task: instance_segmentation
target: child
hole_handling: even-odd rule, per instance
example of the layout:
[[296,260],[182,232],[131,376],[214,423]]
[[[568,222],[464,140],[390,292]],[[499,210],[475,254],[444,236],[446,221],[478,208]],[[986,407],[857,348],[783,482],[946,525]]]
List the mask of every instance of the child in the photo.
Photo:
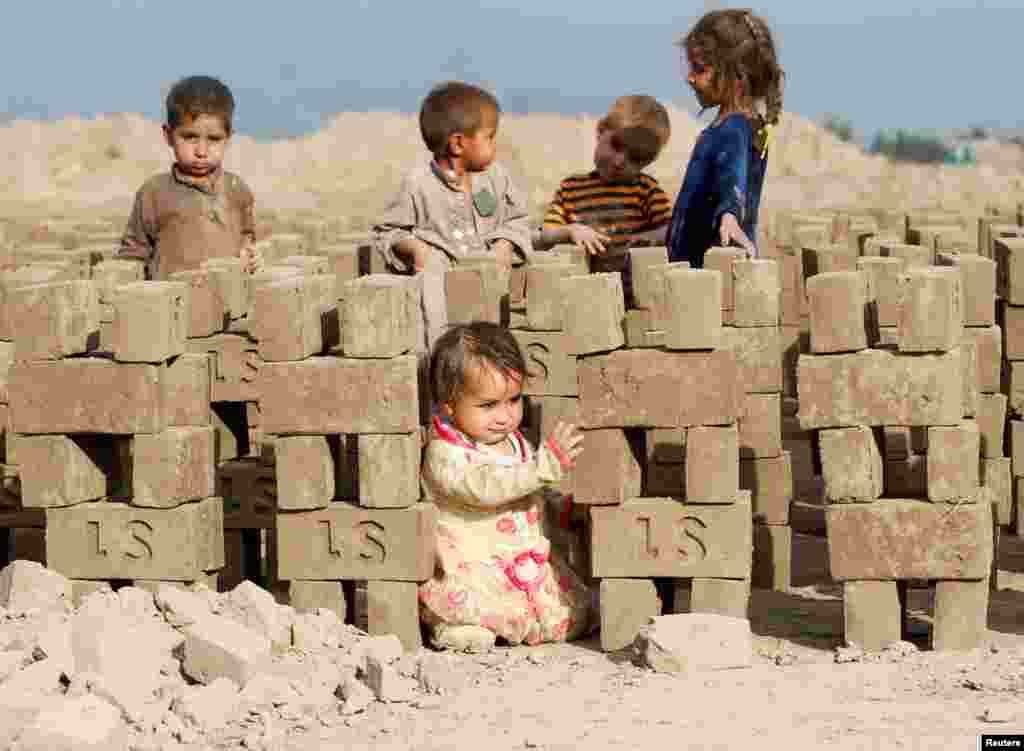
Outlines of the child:
[[[750,238],[756,237],[757,217],[767,161],[767,152],[773,127],[778,123],[782,105],[783,70],[778,65],[772,36],[765,21],[747,10],[710,11],[678,44],[684,48],[689,67],[688,79],[702,109],[717,108],[717,118],[698,137],[673,212],[667,241],[671,261],[689,261],[693,268],[702,268],[704,255],[710,247],[735,242],[755,256],[757,251]],[[755,103],[764,101],[765,115],[755,111]]]
[[633,300],[628,250],[630,246],[664,244],[671,211],[669,199],[653,177],[643,172],[644,168],[653,163],[669,139],[670,121],[666,108],[650,96],[633,95],[620,97],[597,125],[597,141],[594,153],[594,171],[571,175],[563,180],[546,212],[542,229],[534,239],[536,249],[545,249],[559,243],[573,243],[587,249],[592,273],[616,271],[622,274],[627,307],[633,307]]
[[222,169],[222,160],[231,137],[234,100],[229,88],[217,79],[205,76],[192,76],[179,81],[171,88],[166,100],[167,120],[163,127],[164,139],[175,157],[170,172],[152,177],[137,191],[133,209],[118,251],[118,257],[138,260],[146,264],[147,278],[160,280],[177,271],[198,269],[205,260],[216,257],[241,257],[248,271],[253,271],[259,262],[251,248],[254,237],[254,197],[240,177]]
[[421,135],[433,158],[405,174],[400,188],[373,229],[373,246],[393,271],[421,274],[424,333],[423,352],[429,352],[448,324],[443,275],[461,259],[473,255],[492,254],[503,267],[511,268],[514,253],[525,259],[525,252],[531,249],[525,201],[513,184],[509,172],[494,162],[500,107],[493,95],[475,86],[460,82],[446,82],[430,91],[422,104],[419,117]]
[[420,586],[421,615],[437,647],[465,651],[487,650],[499,636],[512,644],[569,640],[587,632],[594,622],[591,597],[582,581],[552,550],[545,532],[543,490],[559,482],[581,451],[582,434],[573,426],[559,423],[538,450],[534,450],[518,431],[523,415],[522,381],[527,375],[526,363],[514,337],[503,327],[482,321],[451,327],[437,340],[430,366],[431,387],[440,409],[425,451],[422,478],[425,497],[439,506],[435,578]]

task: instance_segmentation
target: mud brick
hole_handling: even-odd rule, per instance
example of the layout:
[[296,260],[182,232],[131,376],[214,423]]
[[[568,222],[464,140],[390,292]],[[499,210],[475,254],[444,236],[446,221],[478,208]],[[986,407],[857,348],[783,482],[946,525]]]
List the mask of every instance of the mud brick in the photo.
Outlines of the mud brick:
[[10,370],[9,392],[11,403],[11,431],[23,433],[71,433],[86,432],[120,434],[153,433],[162,431],[167,424],[164,394],[165,366],[142,364],[119,364],[106,359],[87,357],[48,362],[16,363]]
[[384,360],[317,357],[298,362],[268,363],[260,369],[258,393],[263,413],[263,431],[270,434],[408,433],[417,430],[419,415],[415,356],[408,355]]
[[509,276],[509,306],[519,306],[523,320],[523,326],[526,326],[525,313],[526,287],[526,273],[527,267],[525,263],[520,263],[516,262],[511,268]]
[[875,346],[879,348],[897,349],[899,338],[899,331],[898,326],[878,327],[878,340]]
[[987,621],[989,598],[989,582],[959,581],[936,581],[933,626],[931,632],[931,648],[937,651],[969,651],[981,646],[987,634]]
[[810,316],[810,348],[813,353],[832,353],[864,350],[875,338],[869,332],[873,327],[873,314],[871,308],[873,296],[869,278],[864,272],[849,271],[819,274],[807,279],[807,294]]
[[722,288],[722,310],[735,310],[736,305],[733,269],[734,262],[746,259],[746,252],[741,248],[717,246],[708,249],[703,260],[703,269],[708,270],[713,270],[721,272]]
[[747,393],[778,393],[782,391],[782,354],[778,327],[739,328],[725,325],[722,330],[721,348],[732,352],[736,357],[739,370],[739,382]]
[[167,428],[163,433],[136,436],[133,446],[132,505],[164,509],[176,507],[184,503],[209,497],[215,493],[214,472],[214,432],[212,427]]
[[740,416],[738,420],[739,432],[739,449],[741,458],[772,457],[782,454],[781,417],[781,394],[746,394],[744,396]]
[[507,299],[509,272],[493,262],[474,265],[461,264],[458,268],[448,271],[445,275],[445,291],[449,324],[468,323],[475,320],[482,320],[497,323],[502,323],[502,297]]
[[976,498],[979,486],[980,436],[977,425],[972,421],[966,421],[955,427],[929,427],[927,462],[928,498],[934,502],[959,502]]
[[297,580],[289,583],[289,604],[298,611],[303,612],[313,611],[321,608],[333,611],[342,623],[346,622],[347,612],[343,581],[309,581]]
[[342,294],[341,316],[342,324],[342,349],[348,357],[371,358],[392,357],[415,349],[418,332],[418,291],[415,280],[411,278],[377,273],[346,282]]
[[327,436],[279,436],[275,441],[277,476],[277,507],[282,510],[306,510],[326,508],[336,496],[336,475],[337,449],[333,450]]
[[66,269],[50,266],[28,266],[12,271],[7,271],[0,273],[0,339],[7,341],[13,340],[16,320],[9,315],[8,303],[12,292],[22,287],[40,284],[54,284],[76,280],[74,275],[68,273]]
[[211,356],[204,354],[190,354],[186,353],[175,358],[169,362],[163,377],[165,411],[168,427],[202,427],[210,424],[211,380]]
[[650,310],[644,309],[626,309],[623,326],[625,341],[623,345],[627,348],[643,348],[651,346],[649,342],[649,335],[651,331],[652,314]]
[[563,306],[562,315],[567,342],[567,351],[571,354],[587,354],[617,349],[624,344],[623,322],[625,311],[621,276],[617,273],[596,273],[584,276],[571,276],[561,280]]
[[644,496],[664,496],[682,499],[685,493],[686,429],[651,429],[646,432],[645,446],[646,450],[646,486],[644,490]]
[[846,245],[838,244],[820,245],[802,248],[802,262],[805,283],[815,276],[825,273],[851,272],[856,270],[857,255]]
[[187,287],[179,282],[137,282],[117,287],[112,303],[116,309],[111,334],[112,353],[119,362],[161,362],[184,352],[189,318],[187,306]]
[[420,496],[419,472],[421,460],[420,433],[412,433],[404,435],[358,435],[359,502],[361,506],[373,508],[396,508],[407,507],[418,501]]
[[871,281],[870,286],[874,293],[875,305],[875,316],[880,327],[890,327],[897,326],[899,322],[901,301],[901,289],[900,278],[904,269],[904,259],[890,257],[862,257],[857,260],[857,270],[868,275]]
[[18,454],[22,507],[27,508],[46,508],[68,506],[101,498],[108,494],[108,473],[111,467],[102,463],[98,447],[88,436],[76,437],[57,435],[23,436]]
[[527,418],[524,422],[524,430],[529,438],[534,444],[538,444],[551,433],[556,423],[560,421],[579,425],[579,399],[572,397],[564,397],[540,395],[528,395],[526,410]]
[[223,501],[219,498],[210,498],[171,509],[146,509],[120,503],[92,502],[61,509],[47,509],[46,514],[46,555],[48,567],[70,578],[93,579],[153,579],[171,581],[194,581],[203,577],[204,573],[222,568],[224,564]]
[[305,274],[310,275],[328,274],[329,266],[327,259],[318,255],[289,255],[282,258],[277,262],[283,265],[295,266],[302,269]]
[[883,494],[883,469],[882,460],[873,431],[867,427],[822,430],[819,434],[820,451],[826,496],[832,503],[859,502],[871,502]]
[[224,331],[229,314],[223,290],[216,282],[212,272],[205,270],[188,270],[173,273],[168,277],[170,281],[183,283],[186,287],[188,311],[187,332],[188,338],[206,337]]
[[962,398],[962,414],[966,417],[972,417],[975,413],[979,396],[978,387],[978,354],[974,339],[964,338],[959,347],[961,354],[962,380],[963,387]]
[[99,305],[96,285],[90,281],[75,281],[56,284],[45,284],[20,287],[9,292],[7,299],[7,311],[14,326],[14,358],[18,360],[51,360],[87,352],[97,347],[99,338]]
[[114,291],[118,286],[144,280],[144,265],[136,261],[115,259],[98,263],[92,270],[92,279],[98,287],[98,295],[100,303],[109,303],[113,297]]
[[962,416],[963,389],[960,351],[955,349],[943,354],[905,355],[885,350],[867,350],[853,354],[829,355],[801,355],[798,367],[798,385],[800,405],[799,420],[804,429],[866,425],[870,426],[893,425],[925,426],[930,425],[958,425]]
[[211,405],[210,416],[210,424],[213,430],[214,452],[215,462],[218,463],[235,459],[246,453],[245,438],[243,434],[247,431],[244,425],[240,425],[237,416],[237,410],[223,408],[229,405],[233,407],[233,403],[220,403],[220,405]]
[[844,642],[849,646],[856,645],[867,651],[880,651],[888,645],[901,639],[902,610],[896,581],[845,581],[843,587]]
[[0,404],[5,404],[9,403],[8,386],[11,367],[14,361],[14,347],[13,343],[9,342],[0,341]]
[[905,270],[930,267],[934,258],[934,251],[932,247],[927,247],[921,244],[905,243],[887,243],[880,244],[880,255],[884,257],[897,258],[903,261]]
[[792,455],[787,451],[776,457],[753,459],[741,459],[739,463],[739,485],[742,491],[750,491],[754,522],[759,523],[777,525],[788,523],[790,505],[794,495]]
[[734,423],[740,414],[742,394],[736,355],[729,351],[697,352],[666,352],[655,350],[624,350],[601,356],[584,358],[579,361],[580,415],[584,428],[618,427],[686,427],[700,425],[724,425]]
[[249,276],[244,270],[240,259],[234,258],[214,258],[204,261],[200,268],[208,274],[210,285],[222,301],[226,313],[232,319],[237,319],[248,313],[249,303]]
[[561,280],[578,273],[577,269],[566,263],[546,263],[527,268],[527,302],[526,306],[528,326],[534,330],[561,330],[563,326],[562,296],[560,284]]
[[1004,457],[1004,432],[1006,421],[1008,399],[1005,394],[980,394],[978,400],[978,407],[976,411],[976,421],[980,432],[981,452],[983,457],[991,459]]
[[733,325],[740,327],[755,326],[777,326],[780,319],[780,303],[781,281],[779,264],[775,260],[743,259],[735,262],[732,268],[735,305],[735,309]]
[[1024,305],[1024,237],[1004,237],[993,240],[994,256],[997,266],[997,292],[1000,297],[1011,305]]
[[694,505],[663,498],[635,499],[621,505],[590,508],[591,526],[592,575],[596,577],[746,578],[751,570],[752,534],[751,506],[744,494],[739,494],[736,503],[728,505]]
[[923,454],[912,454],[903,458],[891,459],[886,459],[884,463],[885,481],[885,494],[890,497],[911,498],[927,498],[927,456]]
[[937,258],[939,265],[959,268],[962,276],[963,311],[964,325],[969,326],[992,326],[995,322],[996,266],[994,261],[975,254],[940,253]]
[[946,351],[959,345],[963,328],[963,304],[961,286],[961,276],[956,268],[930,267],[918,269],[908,269],[902,278],[902,303],[900,312],[898,348],[904,352]]
[[721,345],[722,317],[722,273],[714,270],[700,269],[674,269],[664,274],[665,299],[672,302],[664,307],[663,328],[665,332],[665,344],[667,348],[677,350],[690,350],[713,349]]
[[733,503],[739,491],[739,438],[737,426],[724,427],[692,427],[687,430],[686,453],[686,499],[688,503]]
[[927,428],[923,427],[895,426],[883,426],[884,452],[886,459],[901,459],[914,454],[921,454],[927,452]]
[[320,291],[312,276],[299,276],[260,286],[253,290],[252,299],[251,333],[258,340],[258,351],[263,361],[287,361],[300,360],[322,351],[324,347],[324,334],[321,317],[322,300]]
[[224,499],[225,507],[225,526],[231,528],[245,528],[256,529],[273,527],[276,508],[276,481],[274,468],[265,466],[261,462],[249,459],[240,459],[219,464],[215,470],[216,494]]
[[260,400],[256,379],[261,362],[257,352],[257,344],[247,337],[242,335],[226,333],[203,339],[189,340],[187,344],[188,353],[209,354],[211,358],[211,401],[235,401],[246,402]]
[[[690,586],[689,613],[709,613],[738,618],[748,618],[751,583],[749,579],[729,579],[694,577]],[[677,606],[676,612],[681,612]]]
[[656,282],[651,273],[651,267],[664,265],[668,263],[667,247],[661,246],[632,248],[629,250],[633,284],[634,299],[637,306],[648,309],[652,307],[655,297],[652,287]]
[[598,505],[621,503],[630,498],[639,497],[641,493],[642,477],[640,464],[634,456],[624,431],[620,429],[604,429],[584,431],[583,452],[576,461],[569,483],[577,503]]
[[789,589],[792,576],[792,529],[788,526],[782,526],[755,524],[753,528],[753,545],[751,585],[758,588],[784,592]]
[[994,514],[997,524],[1008,527],[1013,521],[1013,481],[1011,459],[1007,458],[981,459],[980,477],[981,485],[988,493],[988,499],[993,505]]
[[806,352],[809,348],[809,333],[801,330],[799,326],[781,326],[779,332],[780,348],[782,352],[783,372],[783,394],[795,397],[797,393],[797,366],[801,352]]
[[901,227],[899,235],[889,234],[878,234],[865,238],[861,244],[860,253],[861,257],[882,257],[881,246],[886,244],[903,243],[904,234]]
[[420,626],[419,611],[418,584],[414,582],[369,580],[366,585],[367,601],[367,633],[372,636],[393,634],[397,636],[406,652],[415,652],[423,646]]
[[323,245],[318,248],[317,253],[326,259],[328,264],[328,272],[335,275],[337,283],[337,289],[341,290],[346,282],[360,277],[360,256],[358,243],[332,243],[328,245]]
[[577,358],[568,353],[568,340],[565,334],[558,332],[538,332],[513,329],[512,333],[525,357],[533,375],[524,382],[524,393],[531,395],[551,395],[574,396],[579,394],[577,378]]
[[849,504],[829,506],[826,516],[831,576],[836,581],[868,579],[956,579],[981,580],[988,577],[993,557],[991,505],[982,503],[951,506],[917,500],[885,498],[870,504]]
[[1001,375],[1002,345],[1001,330],[997,325],[990,327],[970,327],[963,330],[963,341],[973,341],[975,351],[977,387],[978,393],[998,393],[1001,389]]
[[600,637],[602,650],[607,652],[620,650],[630,646],[641,629],[649,623],[651,618],[661,615],[662,607],[654,582],[646,579],[608,578],[600,581]]
[[382,579],[396,581],[425,581],[433,574],[436,513],[434,505],[419,503],[407,509],[367,509],[345,503],[334,503],[328,509],[306,512],[279,513],[278,518],[278,576],[286,580]]
[[[650,315],[650,328],[654,331],[662,332],[666,329],[673,314],[673,307],[679,302],[669,294],[666,282],[666,275],[672,272],[691,269],[689,262],[674,262],[655,266],[647,268],[647,277],[651,302],[649,307]],[[723,323],[726,319],[726,314],[724,310],[722,315]]]
[[1024,361],[1007,362],[1007,375],[1008,407],[1011,414],[1015,416],[1024,416]]
[[1018,420],[1010,420],[1009,423],[1011,457],[1014,475],[1018,477],[1024,476],[1024,421]]

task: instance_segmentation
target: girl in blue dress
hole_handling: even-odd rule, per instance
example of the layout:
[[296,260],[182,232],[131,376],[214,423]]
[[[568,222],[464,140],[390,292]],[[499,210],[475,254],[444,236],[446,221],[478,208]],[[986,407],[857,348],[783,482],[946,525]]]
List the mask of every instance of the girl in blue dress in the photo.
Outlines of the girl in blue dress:
[[688,80],[703,110],[717,108],[715,120],[700,134],[693,151],[673,211],[667,241],[671,261],[689,261],[693,268],[703,268],[704,253],[711,247],[738,244],[752,256],[758,255],[754,242],[758,212],[772,130],[778,122],[782,107],[783,70],[778,65],[772,34],[764,20],[745,9],[708,12],[678,44],[683,49],[688,68]]

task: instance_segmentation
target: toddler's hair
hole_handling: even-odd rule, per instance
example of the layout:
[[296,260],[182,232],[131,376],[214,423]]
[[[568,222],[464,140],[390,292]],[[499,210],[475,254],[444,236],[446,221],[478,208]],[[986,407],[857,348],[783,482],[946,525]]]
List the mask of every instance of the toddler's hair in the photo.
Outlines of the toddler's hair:
[[626,95],[618,98],[607,113],[598,123],[597,128],[599,132],[607,130],[619,130],[626,152],[633,161],[642,166],[647,166],[655,160],[669,139],[671,131],[670,119],[666,108],[654,98],[646,95]]
[[462,133],[471,137],[482,126],[485,114],[490,113],[500,114],[500,106],[492,94],[479,87],[459,81],[449,81],[436,86],[428,93],[421,106],[419,117],[420,132],[427,147],[435,156],[445,153],[449,136],[455,133]]
[[778,62],[772,34],[765,20],[748,9],[716,10],[705,14],[689,32],[677,44],[685,50],[701,52],[705,63],[714,68],[717,84],[722,92],[733,92],[737,82],[742,83],[746,93],[754,99],[764,101],[766,112],[761,123],[777,124],[782,110],[784,73]]
[[450,403],[460,396],[466,384],[468,371],[485,363],[492,366],[507,377],[522,379],[530,376],[525,359],[515,338],[508,329],[497,324],[483,321],[475,321],[470,323],[455,325],[446,330],[435,343],[430,362],[430,379],[432,395],[437,404]]
[[235,102],[230,89],[218,79],[207,76],[197,75],[182,79],[173,85],[166,98],[167,124],[172,130],[181,125],[187,117],[196,117],[200,115],[218,116],[222,118],[227,131],[231,133]]

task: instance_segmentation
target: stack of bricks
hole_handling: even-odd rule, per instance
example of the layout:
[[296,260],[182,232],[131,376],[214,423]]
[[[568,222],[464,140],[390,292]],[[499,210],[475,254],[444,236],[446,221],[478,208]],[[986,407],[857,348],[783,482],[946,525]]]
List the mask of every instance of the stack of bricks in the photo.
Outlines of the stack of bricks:
[[1024,534],[1024,483],[1021,479],[1024,475],[1024,238],[1002,234],[991,239],[997,268],[998,319],[1002,332],[1004,384],[1008,399],[1007,410],[1012,480],[1016,484],[1015,501],[999,507],[998,521],[1000,525],[1013,527],[1019,536]]
[[[580,275],[581,267],[568,254],[551,263],[533,264],[526,272],[526,327],[513,330],[535,374],[528,384],[532,438],[538,441],[559,419],[575,422],[584,428],[584,452],[561,490],[572,497],[576,509],[584,509],[588,533],[583,552],[569,550],[570,563],[598,580],[601,593],[601,648],[612,651],[628,645],[648,619],[670,606],[682,612],[688,595],[690,610],[747,616],[752,556],[752,514],[749,491],[740,490],[740,419],[744,406],[740,356],[726,345],[730,337],[723,324],[723,273],[713,270],[690,270],[686,264],[669,264],[664,247],[633,249],[634,289],[638,310],[625,311],[621,276],[611,273]],[[768,293],[777,304],[778,288]],[[561,535],[552,519],[552,535]]]
[[[433,574],[435,514],[433,506],[420,502],[419,470],[422,444],[415,349],[419,334],[418,289],[415,279],[389,275],[369,275],[345,281],[339,289],[335,273],[292,276],[266,284],[254,292],[252,328],[262,360],[257,383],[262,425],[275,466],[276,488],[277,575],[296,608],[329,607],[345,619],[353,605],[355,582],[365,583],[365,622],[370,634],[395,633],[408,650],[421,645],[417,587]],[[322,322],[330,318],[332,297],[341,340],[333,343]]]
[[[974,411],[977,400],[964,346],[964,297],[961,268],[925,266],[905,269],[898,277],[898,310],[894,344],[877,347],[879,309],[885,304],[872,271],[827,272],[807,278],[811,354],[800,355],[798,377],[800,426],[816,431],[828,508],[826,518],[831,576],[843,584],[845,638],[869,650],[904,637],[906,589],[910,582],[934,582],[936,597],[931,639],[935,649],[962,649],[976,647],[985,632],[990,571],[993,559],[992,509],[980,487],[981,442],[978,422],[963,418]],[[910,481],[905,459],[924,449],[924,475]]]
[[211,582],[223,564],[222,500],[214,496],[214,442],[209,420],[208,358],[184,355],[190,324],[189,287],[178,282],[130,282],[103,293],[113,309],[107,352],[99,352],[102,282],[98,279],[38,284],[9,290],[4,306],[8,320],[17,322],[9,380],[8,462],[17,466],[22,510],[43,510],[45,517],[45,558],[48,566],[74,580],[79,593],[104,582],[132,581],[143,587],[158,581]]

